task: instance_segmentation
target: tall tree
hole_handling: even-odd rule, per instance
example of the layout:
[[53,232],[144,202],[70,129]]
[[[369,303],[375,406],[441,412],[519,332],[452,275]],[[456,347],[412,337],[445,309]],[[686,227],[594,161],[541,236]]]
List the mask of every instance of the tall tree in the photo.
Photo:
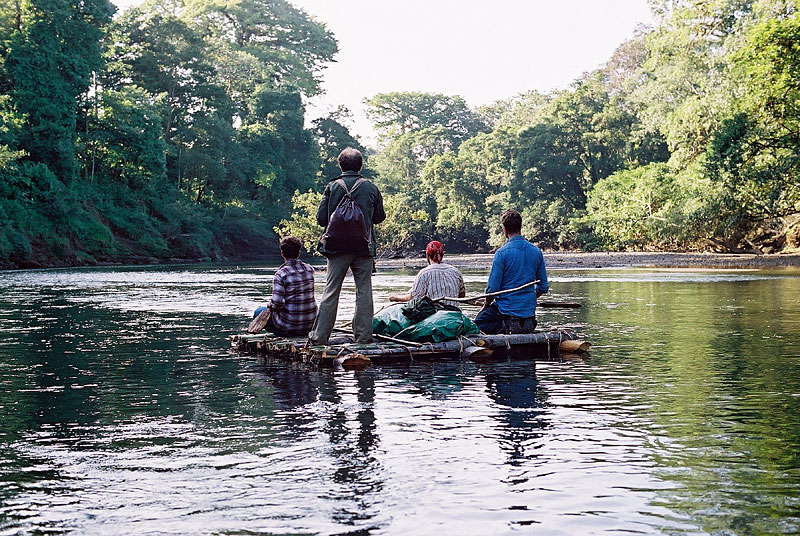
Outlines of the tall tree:
[[752,0],[711,0],[703,2],[677,1],[660,2],[657,11],[663,14],[659,26],[647,36],[648,58],[645,62],[646,82],[640,85],[635,97],[643,103],[643,118],[650,129],[662,131],[675,158],[686,164],[703,153],[711,136],[725,116],[732,100],[737,98],[735,85],[729,75],[728,53],[739,46],[740,30],[752,9]]
[[340,152],[347,147],[358,149],[365,157],[364,168],[361,173],[367,176],[374,176],[374,171],[370,169],[366,161],[367,151],[360,141],[351,134],[347,125],[351,118],[351,113],[345,106],[340,106],[325,117],[318,118],[313,121],[313,132],[320,149],[321,164],[319,174],[320,184],[324,184],[329,179],[341,173],[337,158]]
[[26,117],[27,124],[22,142],[32,161],[45,163],[62,181],[71,181],[75,175],[75,153],[77,98],[88,90],[91,73],[100,69],[102,62],[100,42],[106,25],[110,22],[114,9],[108,0],[87,0],[77,3],[66,0],[29,0],[20,14],[23,23],[13,38],[5,64],[11,92],[15,105]]
[[214,61],[235,102],[243,106],[255,87],[265,85],[275,90],[294,90],[309,97],[320,92],[320,71],[325,64],[331,61],[337,50],[337,41],[323,24],[313,19],[304,11],[295,7],[286,0],[186,0],[186,18],[198,27],[206,38],[214,44]]
[[240,130],[240,138],[248,155],[246,174],[252,178],[250,197],[260,202],[261,214],[274,224],[290,210],[292,196],[296,190],[306,191],[314,186],[319,162],[318,150],[311,131],[304,129],[304,111],[301,96],[298,92],[275,91],[262,86],[252,98],[251,115],[261,120],[244,126]]
[[[742,46],[732,53],[730,77],[739,88],[740,97],[732,102],[728,115],[714,132],[705,155],[705,170],[709,177],[723,184],[728,194],[725,213],[736,216],[739,232],[729,236],[728,245],[734,247],[753,226],[770,219],[785,217],[800,211],[800,64],[800,12],[794,2],[767,0],[754,4],[755,21],[744,33]],[[774,247],[776,238],[782,239],[782,232],[768,230],[750,238],[750,245],[755,246],[754,241],[761,241],[768,247]]]
[[595,73],[576,83],[573,89],[565,92],[553,99],[536,124],[520,132],[515,160],[516,178],[511,187],[513,196],[532,201],[540,199],[562,199],[575,208],[584,208],[587,191],[598,181],[621,169],[666,158],[666,151],[653,150],[652,143],[632,143],[633,134],[638,128],[639,119],[623,105],[620,97],[611,95],[604,86],[601,73]]
[[450,137],[454,146],[477,133],[489,130],[486,124],[467,105],[462,97],[418,92],[395,92],[379,94],[365,100],[367,115],[373,123],[384,141],[416,131],[425,129],[440,128]]

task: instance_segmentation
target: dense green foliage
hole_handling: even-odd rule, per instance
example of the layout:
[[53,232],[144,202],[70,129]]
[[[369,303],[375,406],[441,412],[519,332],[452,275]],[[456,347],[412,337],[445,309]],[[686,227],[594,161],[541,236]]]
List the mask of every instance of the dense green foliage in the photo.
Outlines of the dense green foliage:
[[[299,234],[312,250],[321,231],[314,221],[316,202],[327,180],[338,173],[335,157],[347,145],[367,151],[348,130],[349,112],[342,107],[306,126],[304,98],[320,93],[320,72],[338,48],[327,28],[285,0],[150,0],[112,20],[114,10],[108,0],[21,0],[0,5],[0,266],[26,266],[113,261],[242,257],[274,251],[275,232]],[[795,0],[654,0],[657,24],[622,44],[603,66],[575,81],[568,89],[545,94],[534,91],[472,110],[459,96],[411,92],[384,93],[364,101],[381,145],[364,170],[383,190],[388,218],[378,230],[383,253],[418,248],[433,237],[444,241],[450,250],[484,250],[502,243],[497,216],[508,207],[522,211],[525,235],[546,248],[713,248],[724,251],[773,251],[793,242],[786,237],[800,210],[800,15]]]
[[434,236],[454,248],[474,249],[500,245],[499,215],[505,208],[516,208],[524,215],[524,234],[544,247],[604,249],[712,248],[724,251],[774,251],[786,245],[785,234],[800,209],[800,14],[793,0],[653,1],[659,24],[622,44],[606,64],[580,78],[567,90],[544,94],[533,92],[471,111],[460,97],[418,93],[383,93],[365,101],[380,136],[381,149],[372,159],[382,190],[411,212],[413,225],[404,224],[402,245],[419,247]]
[[319,93],[319,72],[338,49],[335,39],[323,26],[284,0],[243,0],[234,3],[187,0],[149,1],[112,21],[113,7],[107,0],[88,0],[78,3],[61,0],[24,0],[0,7],[0,265],[23,266],[142,259],[239,257],[274,250],[273,226],[292,211],[292,192],[318,187],[320,172],[329,173],[330,153],[354,141],[341,126],[342,114],[317,121],[315,129],[305,129],[303,97]]

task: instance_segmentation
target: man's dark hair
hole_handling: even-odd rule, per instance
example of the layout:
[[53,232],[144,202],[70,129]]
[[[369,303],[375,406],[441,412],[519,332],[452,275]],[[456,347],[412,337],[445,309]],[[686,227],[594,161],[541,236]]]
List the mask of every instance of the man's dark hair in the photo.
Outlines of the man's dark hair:
[[296,237],[292,236],[282,237],[280,244],[280,249],[281,253],[285,258],[290,259],[298,258],[302,247],[302,242]]
[[342,171],[352,171],[357,172],[361,170],[363,163],[362,155],[361,152],[354,148],[348,147],[341,151],[338,157],[338,162]]
[[521,215],[516,210],[506,210],[501,217],[501,224],[506,231],[511,234],[517,234],[521,233],[522,221]]

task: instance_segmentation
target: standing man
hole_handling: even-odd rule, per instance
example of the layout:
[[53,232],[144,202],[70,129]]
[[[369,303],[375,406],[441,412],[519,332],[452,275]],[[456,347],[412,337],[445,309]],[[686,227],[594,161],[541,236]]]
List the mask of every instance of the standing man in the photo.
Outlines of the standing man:
[[535,315],[537,297],[546,293],[549,289],[544,259],[541,250],[521,236],[522,219],[519,213],[513,210],[507,210],[501,217],[501,223],[508,242],[496,252],[493,260],[486,293],[515,288],[539,279],[538,284],[515,292],[487,298],[483,308],[475,318],[475,322],[484,333],[493,334],[504,332],[520,333],[533,332],[537,323]]
[[271,312],[263,328],[279,336],[288,336],[305,335],[312,326],[317,313],[317,306],[314,293],[314,270],[310,265],[299,260],[299,256],[302,246],[301,240],[293,236],[288,236],[281,239],[280,244],[280,251],[284,262],[275,273],[273,281],[273,291],[271,299],[267,307],[259,307],[254,314],[254,319],[267,309]]
[[[353,327],[356,342],[372,342],[373,301],[371,279],[374,266],[375,242],[374,224],[379,224],[386,219],[381,192],[373,183],[360,175],[363,161],[361,153],[353,148],[345,148],[337,158],[342,172],[341,176],[331,179],[325,190],[317,212],[317,222],[327,229],[320,243],[320,253],[327,257],[327,268],[326,285],[320,304],[319,311],[309,336],[311,344],[327,344],[336,319],[341,286],[348,270],[352,271],[356,289],[356,298]],[[351,223],[362,219],[364,224],[353,227]]]
[[[463,277],[457,268],[449,264],[442,262],[444,254],[443,244],[438,241],[431,241],[426,248],[426,257],[429,265],[421,270],[417,275],[409,292],[405,294],[394,294],[389,296],[389,300],[393,302],[407,302],[415,298],[427,296],[431,299],[446,297],[462,297],[466,295]],[[443,304],[460,310],[457,302],[449,300],[442,300]]]

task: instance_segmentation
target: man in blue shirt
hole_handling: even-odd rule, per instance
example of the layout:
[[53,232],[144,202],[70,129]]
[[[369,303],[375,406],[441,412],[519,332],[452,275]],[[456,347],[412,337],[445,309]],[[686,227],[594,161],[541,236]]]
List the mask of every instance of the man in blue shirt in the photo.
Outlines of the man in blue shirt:
[[519,213],[513,210],[507,210],[501,217],[501,223],[508,242],[495,253],[490,274],[486,293],[515,288],[538,279],[537,284],[518,291],[487,298],[483,308],[475,318],[475,322],[484,333],[491,334],[515,332],[532,332],[536,326],[535,314],[537,297],[546,293],[549,288],[544,259],[541,250],[526,240],[521,234],[522,219]]

